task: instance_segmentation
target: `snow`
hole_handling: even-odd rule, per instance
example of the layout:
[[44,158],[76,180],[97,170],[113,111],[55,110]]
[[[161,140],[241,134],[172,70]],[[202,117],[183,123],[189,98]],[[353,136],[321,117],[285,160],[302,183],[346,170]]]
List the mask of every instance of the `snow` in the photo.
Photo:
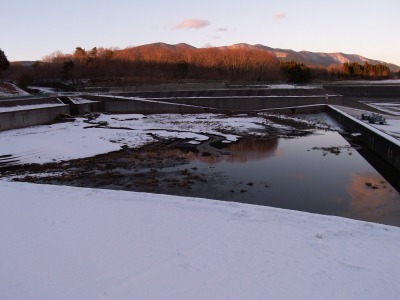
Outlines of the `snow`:
[[4,182],[0,182],[1,195],[0,202],[0,288],[2,300],[21,299],[29,300],[42,299],[286,299],[398,299],[400,270],[400,228],[328,216],[243,204],[201,199],[130,192]]
[[[45,299],[326,299],[397,299],[400,292],[400,251],[400,228],[342,218],[252,205],[195,198],[139,193],[0,181],[0,296],[1,300],[22,299],[28,300]],[[225,143],[235,141],[243,135],[258,135],[265,131],[265,125],[287,127],[268,121],[261,116],[236,115],[228,117],[216,114],[188,115],[173,114],[153,115],[129,114],[113,115],[101,114],[94,121],[81,116],[69,122],[0,132],[0,156],[10,154],[21,163],[41,163],[86,157],[121,149],[122,146],[137,147],[161,138],[180,138],[192,144],[207,140],[209,135],[220,135]],[[322,113],[304,117],[303,122],[338,128],[337,123],[327,123]]]
[[89,100],[81,97],[69,97],[74,104],[84,104],[98,102],[96,101]]
[[28,95],[30,94],[21,89],[17,86],[11,83],[1,83],[0,86],[0,97],[20,96],[22,96]]
[[[340,107],[331,106],[331,108],[342,113],[344,115],[358,123],[363,125],[363,126],[368,128],[373,132],[379,135],[392,143],[400,146],[400,141],[391,135],[379,129],[380,126],[376,124],[371,125],[366,123],[366,122],[360,120],[343,111],[341,111]],[[393,128],[395,130],[400,128],[397,128],[398,124],[396,123]],[[385,125],[387,129],[391,128],[390,125]]]
[[[252,117],[238,116],[227,117],[223,115],[212,114],[192,115],[168,114],[147,116],[136,114],[106,115],[102,114],[95,120],[89,122],[83,117],[78,117],[72,122],[59,123],[50,125],[38,126],[0,132],[0,155],[12,154],[14,159],[18,159],[20,163],[43,163],[82,158],[119,150],[124,146],[139,147],[154,141],[158,138],[177,138],[186,140],[190,142],[197,142],[207,140],[209,135],[218,135],[230,142],[237,141],[240,135],[248,134],[257,135],[254,131],[263,130],[265,121],[262,117]],[[100,128],[96,127],[100,124],[104,124]]]
[[[320,86],[312,85],[304,85],[284,84],[261,84],[255,85],[257,84],[252,84],[250,85],[229,85],[232,87],[246,87],[255,88],[274,89],[315,89],[320,88]],[[264,96],[259,96],[262,97],[266,97]]]
[[400,116],[400,104],[398,103],[366,103],[366,104],[383,112],[383,113],[387,113],[392,114],[398,116]]
[[64,104],[60,104],[48,103],[46,104],[42,104],[24,105],[20,105],[4,107],[0,107],[0,113],[3,112],[22,111],[34,109],[47,108],[52,107],[67,106]]
[[31,86],[29,86],[29,89],[34,89],[40,91],[42,93],[47,93],[51,94],[58,93],[59,91],[59,89],[55,88],[47,87]]
[[378,132],[382,136],[396,144],[400,145],[400,121],[399,117],[392,116],[388,115],[383,115],[386,119],[387,123],[383,125],[377,124],[371,124],[367,121],[361,121],[360,118],[363,113],[371,113],[368,111],[351,108],[335,105],[336,106],[331,106],[352,118],[353,119],[367,127],[371,128],[374,132]]
[[387,119],[387,124],[382,125],[380,124],[373,124],[372,126],[400,140],[400,120]]

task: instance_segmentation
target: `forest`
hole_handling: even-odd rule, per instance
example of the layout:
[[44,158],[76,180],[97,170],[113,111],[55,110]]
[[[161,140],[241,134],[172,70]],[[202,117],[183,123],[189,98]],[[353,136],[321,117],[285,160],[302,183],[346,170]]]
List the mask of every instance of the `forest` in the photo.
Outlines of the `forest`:
[[346,63],[325,68],[305,65],[294,61],[279,61],[271,52],[261,49],[222,47],[215,47],[195,48],[186,44],[171,45],[160,43],[128,48],[121,50],[110,48],[95,47],[89,50],[78,47],[70,54],[55,52],[31,64],[12,62],[9,67],[2,75],[3,79],[16,82],[23,86],[45,81],[64,80],[77,84],[84,81],[88,83],[119,84],[153,83],[190,80],[219,80],[261,82],[284,82],[304,83],[314,80],[361,79],[379,79],[388,78],[391,74],[388,67],[380,64],[376,65],[352,63]]

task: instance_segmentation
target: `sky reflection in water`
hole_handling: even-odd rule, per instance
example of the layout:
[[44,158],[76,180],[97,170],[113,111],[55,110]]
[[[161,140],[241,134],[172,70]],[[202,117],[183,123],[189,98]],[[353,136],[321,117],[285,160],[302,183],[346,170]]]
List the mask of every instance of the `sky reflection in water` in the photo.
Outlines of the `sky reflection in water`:
[[[225,176],[226,181],[214,183],[210,188],[215,189],[215,195],[220,195],[219,199],[228,200],[304,211],[331,215],[335,215],[389,224],[400,226],[400,194],[354,149],[347,142],[338,132],[328,132],[320,131],[305,137],[289,139],[260,139],[244,140],[225,149],[226,155],[218,156],[191,156],[191,164],[197,167],[210,176],[217,174]],[[230,194],[217,192],[230,190]]]

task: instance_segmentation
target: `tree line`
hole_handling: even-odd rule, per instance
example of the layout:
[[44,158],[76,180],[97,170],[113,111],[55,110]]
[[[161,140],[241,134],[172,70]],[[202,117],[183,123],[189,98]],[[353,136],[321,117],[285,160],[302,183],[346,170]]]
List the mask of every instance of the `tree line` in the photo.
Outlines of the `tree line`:
[[7,63],[5,53],[0,51],[0,69],[6,79],[25,85],[40,81],[48,81],[62,79],[77,83],[89,80],[95,82],[128,83],[152,83],[182,80],[220,80],[243,81],[287,81],[297,83],[304,83],[317,79],[329,80],[334,79],[361,78],[365,79],[386,78],[391,75],[389,68],[381,64],[374,65],[366,63],[362,65],[353,62],[327,68],[320,68],[310,67],[294,61],[281,62],[269,51],[251,48],[217,47],[195,48],[185,44],[169,45],[161,43],[128,48],[121,50],[110,48],[95,47],[89,50],[77,46],[73,53],[67,54],[55,52],[28,66],[20,63]]
[[349,63],[345,62],[340,66],[335,68],[331,68],[330,71],[332,77],[344,78],[363,79],[382,79],[390,77],[391,72],[388,66],[382,64],[378,64],[374,65],[367,62],[366,61],[363,65],[355,62]]
[[243,49],[195,48],[163,47],[155,45],[130,48],[122,50],[118,50],[102,48],[93,48],[89,51],[78,46],[72,54],[65,54],[57,52],[47,56],[41,61],[36,62],[29,68],[19,65],[14,65],[8,73],[9,79],[27,81],[28,79],[33,81],[42,80],[67,79],[73,81],[78,81],[84,79],[90,79],[95,81],[126,78],[139,82],[150,82],[191,79],[202,80],[236,80],[259,81],[274,81],[283,79],[278,60],[270,53],[261,50]]

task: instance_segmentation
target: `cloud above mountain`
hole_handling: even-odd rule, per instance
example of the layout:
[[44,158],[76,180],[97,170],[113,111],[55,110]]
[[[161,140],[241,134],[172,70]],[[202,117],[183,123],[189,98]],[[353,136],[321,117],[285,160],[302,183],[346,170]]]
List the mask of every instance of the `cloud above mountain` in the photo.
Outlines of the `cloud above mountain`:
[[173,27],[174,30],[187,29],[200,29],[208,26],[211,23],[207,20],[201,19],[186,19],[181,22]]
[[278,12],[272,15],[273,20],[274,19],[277,20],[281,20],[285,18],[286,18],[287,14],[284,12]]

